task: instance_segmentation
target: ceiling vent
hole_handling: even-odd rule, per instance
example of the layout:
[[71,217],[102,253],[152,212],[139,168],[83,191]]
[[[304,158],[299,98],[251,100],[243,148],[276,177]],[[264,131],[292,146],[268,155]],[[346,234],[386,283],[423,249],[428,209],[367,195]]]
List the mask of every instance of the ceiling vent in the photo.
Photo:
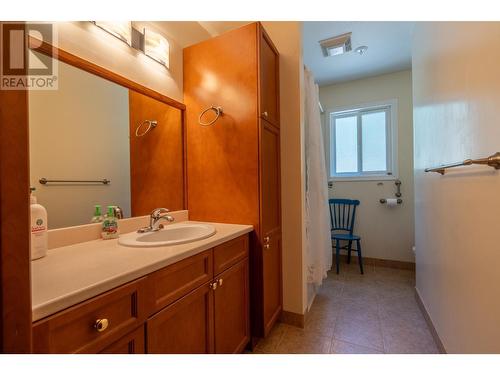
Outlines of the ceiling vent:
[[351,32],[340,35],[319,41],[319,43],[322,49],[323,54],[325,57],[339,55],[346,53],[352,50],[351,39]]

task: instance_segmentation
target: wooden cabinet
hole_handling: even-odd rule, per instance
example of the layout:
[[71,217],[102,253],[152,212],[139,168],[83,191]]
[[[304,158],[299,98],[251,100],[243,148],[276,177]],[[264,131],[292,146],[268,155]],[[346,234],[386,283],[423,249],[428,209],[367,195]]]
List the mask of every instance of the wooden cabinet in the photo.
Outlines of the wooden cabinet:
[[250,339],[248,260],[248,236],[243,236],[218,246],[213,249],[215,276],[213,280],[199,287],[184,297],[166,307],[152,317],[147,322],[147,345],[149,353],[168,353],[172,354],[193,353],[238,353],[242,352]]
[[[167,207],[172,211],[185,209],[184,168],[184,144],[182,110],[142,94],[134,90],[129,90],[130,178],[131,216],[149,215],[154,208],[161,207]],[[145,136],[136,137],[136,129],[142,124],[139,132],[146,131],[147,125],[143,123],[148,119],[157,121],[158,126],[154,127],[154,132]]]
[[[271,40],[260,23],[253,23],[184,49],[184,101],[186,105],[187,192],[190,217],[194,220],[249,224],[254,226],[249,248],[250,271],[252,337],[266,336],[281,313],[281,238],[280,159],[279,55]],[[211,126],[200,126],[198,120],[200,113],[212,105],[223,106],[224,114]],[[266,251],[268,241],[274,244],[271,252]]]
[[249,297],[249,235],[243,235],[185,259],[124,285],[74,306],[37,322],[33,326],[34,353],[96,353],[111,354],[156,353],[241,353],[250,340]]
[[147,325],[147,341],[148,353],[181,354],[194,354],[213,353],[214,347],[213,310],[213,292],[211,288],[212,283],[207,283],[169,306],[165,308],[148,320]]
[[264,282],[262,286],[263,297],[262,302],[263,326],[264,335],[267,335],[280,315],[282,308],[282,281],[281,240],[281,216],[280,187],[280,145],[279,130],[262,119],[261,124],[261,163],[262,177],[261,182],[262,222],[262,273]]
[[243,260],[219,275],[216,280],[217,284],[217,288],[214,292],[215,328],[215,353],[241,353],[250,339],[250,332],[248,282],[248,260]]
[[126,335],[100,352],[100,354],[145,354],[145,326],[141,326],[134,331]]

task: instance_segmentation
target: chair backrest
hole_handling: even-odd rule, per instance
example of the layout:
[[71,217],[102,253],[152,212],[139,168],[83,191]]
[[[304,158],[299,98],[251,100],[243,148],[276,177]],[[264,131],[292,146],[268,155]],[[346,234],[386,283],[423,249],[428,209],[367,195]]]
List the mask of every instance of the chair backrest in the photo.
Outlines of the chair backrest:
[[329,199],[330,214],[331,222],[331,231],[346,231],[352,234],[354,226],[356,209],[360,202],[359,200],[341,199]]

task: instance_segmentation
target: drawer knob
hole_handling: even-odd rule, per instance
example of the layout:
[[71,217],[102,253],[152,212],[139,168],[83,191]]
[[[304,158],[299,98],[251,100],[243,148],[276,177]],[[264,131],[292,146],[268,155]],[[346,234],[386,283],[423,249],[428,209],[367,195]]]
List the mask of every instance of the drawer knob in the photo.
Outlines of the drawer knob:
[[269,244],[265,244],[264,247],[266,250],[270,248],[270,245]]
[[269,235],[268,237],[267,235],[265,238],[264,236],[264,241],[265,243],[269,243],[270,239]]
[[210,284],[210,286],[212,290],[216,290],[218,285],[218,283],[216,282],[214,282]]
[[263,117],[266,118],[268,117],[268,112],[266,111],[265,110],[262,114]]
[[102,332],[106,330],[108,328],[109,324],[109,323],[108,319],[104,319],[97,319],[94,325],[94,327],[98,332]]
[[221,286],[223,285],[223,279],[222,278],[218,280],[218,285]]

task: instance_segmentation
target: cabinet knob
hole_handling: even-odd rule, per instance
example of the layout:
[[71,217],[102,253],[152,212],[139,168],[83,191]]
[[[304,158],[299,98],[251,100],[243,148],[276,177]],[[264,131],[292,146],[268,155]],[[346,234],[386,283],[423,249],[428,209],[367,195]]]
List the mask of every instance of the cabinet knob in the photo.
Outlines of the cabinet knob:
[[269,117],[268,116],[268,112],[267,111],[263,111],[265,112],[262,112],[262,116],[265,118]]
[[270,248],[270,245],[269,244],[265,244],[264,247],[266,250]]
[[223,279],[222,278],[218,280],[218,285],[221,286],[223,285]]
[[265,238],[264,236],[264,241],[265,243],[269,243],[270,239],[269,235],[268,237],[267,235]]
[[97,319],[94,325],[94,327],[98,332],[102,332],[106,330],[108,328],[109,324],[109,323],[108,319],[102,318],[104,319]]
[[216,290],[218,285],[218,283],[216,282],[214,282],[210,284],[210,288],[213,290]]

